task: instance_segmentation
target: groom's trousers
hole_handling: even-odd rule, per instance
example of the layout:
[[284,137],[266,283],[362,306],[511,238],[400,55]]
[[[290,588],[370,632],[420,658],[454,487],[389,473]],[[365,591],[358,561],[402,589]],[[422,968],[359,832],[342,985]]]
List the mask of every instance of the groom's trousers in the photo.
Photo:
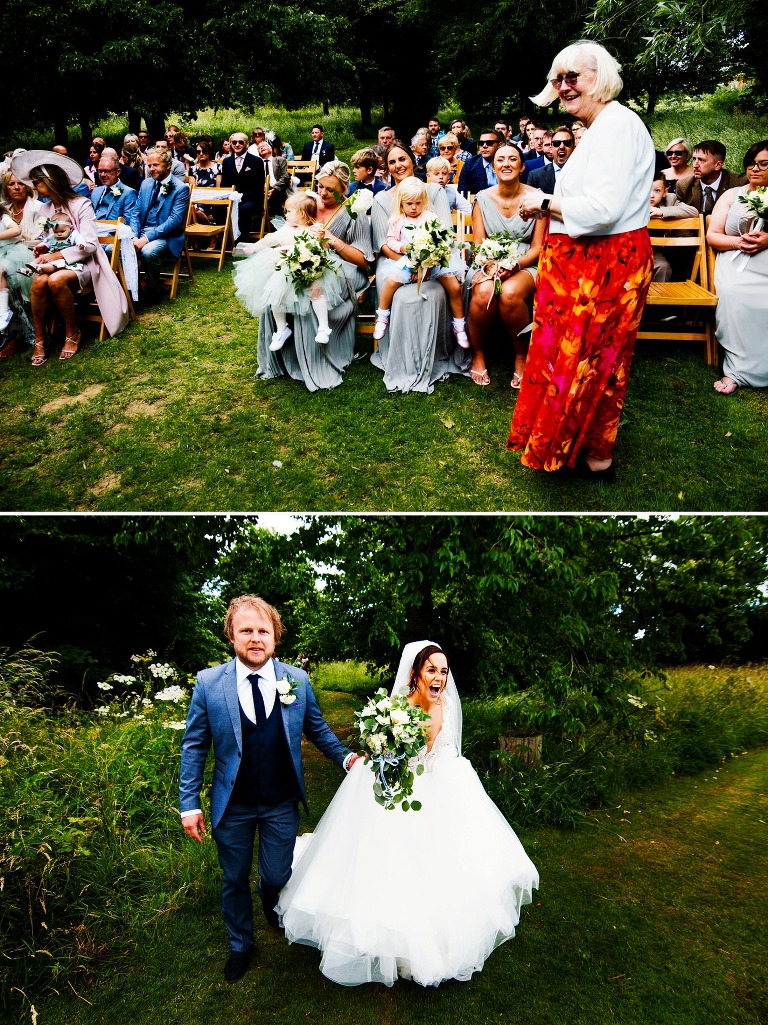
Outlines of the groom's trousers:
[[279,892],[290,878],[293,852],[299,824],[299,811],[295,799],[275,805],[247,805],[230,801],[223,816],[212,833],[217,846],[219,862],[223,872],[222,911],[232,952],[248,951],[254,943],[253,910],[250,879],[257,831],[259,845],[257,866],[260,879],[259,889],[266,911],[274,907]]

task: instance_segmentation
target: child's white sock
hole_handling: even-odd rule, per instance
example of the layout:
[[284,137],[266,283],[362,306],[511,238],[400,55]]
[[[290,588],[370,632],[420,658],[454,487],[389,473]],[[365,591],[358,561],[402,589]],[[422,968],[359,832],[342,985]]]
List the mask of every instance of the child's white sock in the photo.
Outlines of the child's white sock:
[[7,289],[0,289],[0,331],[4,331],[12,319],[12,315],[9,309],[9,293]]
[[269,347],[270,351],[276,351],[282,348],[283,345],[292,332],[287,325],[287,319],[285,311],[281,310],[272,310],[277,330],[273,333],[271,342]]
[[465,318],[452,318],[452,328],[458,344],[461,348],[469,348],[469,341],[466,330]]
[[374,340],[380,340],[387,332],[391,311],[388,309],[376,309],[376,322],[373,335]]
[[328,309],[327,302],[324,296],[320,296],[310,300],[314,311],[317,317],[319,328],[314,340],[318,343],[326,345],[329,340],[331,332],[328,321]]

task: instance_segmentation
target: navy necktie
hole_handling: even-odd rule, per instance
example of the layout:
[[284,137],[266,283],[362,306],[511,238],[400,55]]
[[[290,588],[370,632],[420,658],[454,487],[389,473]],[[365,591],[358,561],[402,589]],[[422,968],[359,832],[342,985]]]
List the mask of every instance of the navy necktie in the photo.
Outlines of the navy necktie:
[[252,687],[254,706],[256,718],[256,722],[259,729],[265,726],[267,717],[263,697],[259,687],[259,673],[249,674],[248,678]]

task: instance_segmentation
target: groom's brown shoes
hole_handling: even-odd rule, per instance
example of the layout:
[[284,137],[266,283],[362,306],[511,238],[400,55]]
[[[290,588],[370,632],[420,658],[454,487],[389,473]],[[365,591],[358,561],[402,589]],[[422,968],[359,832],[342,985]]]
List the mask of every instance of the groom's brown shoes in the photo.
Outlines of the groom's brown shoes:
[[253,947],[248,950],[241,952],[231,952],[228,960],[224,968],[224,975],[227,983],[233,983],[238,980],[244,975],[248,968],[253,954]]

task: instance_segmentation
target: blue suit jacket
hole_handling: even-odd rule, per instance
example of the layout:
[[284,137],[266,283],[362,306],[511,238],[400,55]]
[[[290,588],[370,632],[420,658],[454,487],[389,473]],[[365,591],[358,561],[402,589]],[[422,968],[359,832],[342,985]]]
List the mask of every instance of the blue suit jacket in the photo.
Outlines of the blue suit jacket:
[[556,182],[556,177],[553,163],[545,166],[536,168],[530,171],[527,177],[527,184],[540,189],[549,194],[553,194]]
[[[318,166],[319,167],[335,159],[335,149],[333,144],[322,139],[319,153]],[[311,160],[314,143],[311,140],[303,145],[301,160]]]
[[183,249],[189,196],[189,185],[179,182],[171,176],[174,186],[166,197],[160,196],[160,215],[155,226],[145,228],[148,211],[151,204],[155,181],[150,177],[143,182],[138,195],[138,213],[139,227],[137,237],[145,236],[150,242],[159,238],[166,239],[171,253],[178,258]]
[[[201,807],[200,794],[207,755],[213,744],[215,762],[211,794],[211,824],[214,829],[224,813],[236,779],[242,756],[242,728],[237,690],[236,660],[232,659],[228,663],[198,672],[187,719],[186,731],[182,743],[180,785],[180,810],[182,814]],[[348,750],[338,740],[322,716],[307,675],[304,671],[273,659],[276,680],[283,680],[289,672],[293,681],[298,681],[295,691],[296,701],[286,706],[276,697],[299,793],[303,804],[307,809],[306,792],[301,754],[302,732],[326,756],[341,767]]]
[[90,200],[96,213],[101,203],[102,208],[97,215],[97,219],[112,220],[122,217],[137,238],[140,234],[139,225],[138,195],[136,191],[124,185],[122,195],[116,197],[109,193],[106,186],[97,186],[90,195]]
[[470,161],[467,161],[462,168],[458,184],[458,191],[465,195],[469,193],[475,194],[489,187],[486,174],[485,166],[485,162],[482,156],[478,156]]

